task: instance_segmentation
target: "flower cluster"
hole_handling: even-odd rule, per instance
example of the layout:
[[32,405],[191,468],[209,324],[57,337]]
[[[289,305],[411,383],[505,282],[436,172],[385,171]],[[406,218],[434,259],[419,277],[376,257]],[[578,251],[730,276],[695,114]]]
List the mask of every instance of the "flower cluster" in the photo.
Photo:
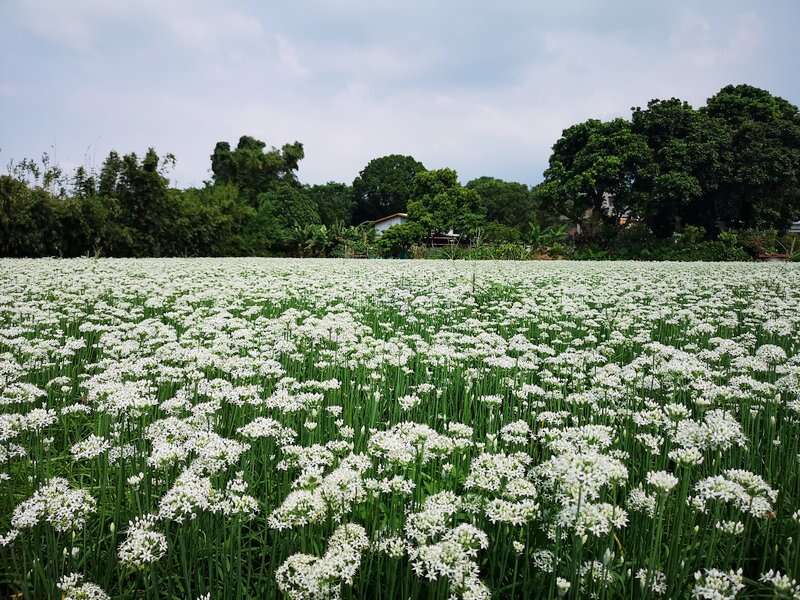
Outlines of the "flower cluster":
[[0,562],[4,584],[25,597],[106,598],[133,598],[148,595],[201,598],[220,593],[244,597],[334,598],[348,595],[392,597],[607,597],[722,598],[769,593],[797,597],[798,481],[800,470],[800,268],[787,265],[315,261],[245,259],[107,260],[2,261],[0,286]]
[[355,524],[346,524],[338,527],[328,541],[328,546],[324,556],[318,557],[305,554],[293,554],[277,570],[275,576],[278,588],[292,600],[307,600],[325,598],[340,598],[342,585],[351,585],[361,562],[362,555],[369,545],[368,539],[364,528]]

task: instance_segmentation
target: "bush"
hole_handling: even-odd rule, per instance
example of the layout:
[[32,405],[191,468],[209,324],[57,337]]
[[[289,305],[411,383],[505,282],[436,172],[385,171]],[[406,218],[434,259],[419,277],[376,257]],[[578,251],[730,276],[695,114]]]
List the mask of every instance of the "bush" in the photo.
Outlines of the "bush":
[[488,222],[482,229],[480,237],[481,242],[490,244],[521,243],[521,235],[518,229],[500,223],[492,222]]
[[716,240],[707,240],[704,228],[689,226],[669,239],[662,239],[655,236],[644,224],[634,223],[619,231],[591,244],[579,244],[574,248],[571,258],[578,260],[612,260],[693,261],[744,261],[751,260],[751,256],[743,247],[735,233],[722,232]]
[[532,251],[536,254],[550,256],[556,256],[563,255],[566,249],[565,243],[567,240],[567,229],[565,225],[551,226],[543,228],[538,223],[532,223],[529,229],[528,240]]
[[501,245],[496,248],[495,258],[505,260],[524,260],[530,258],[530,254],[527,248],[520,244],[507,243]]
[[758,230],[750,229],[739,232],[737,236],[740,243],[752,256],[756,256],[766,253],[776,253],[778,249],[778,244],[777,239],[778,235],[776,230]]
[[386,230],[377,241],[377,247],[382,256],[387,257],[407,257],[412,247],[417,244],[425,237],[426,233],[420,224],[414,222],[408,222],[397,225],[395,225]]
[[746,261],[751,260],[750,255],[737,245],[731,245],[719,240],[706,241],[679,247],[673,252],[666,255],[666,260],[685,261]]

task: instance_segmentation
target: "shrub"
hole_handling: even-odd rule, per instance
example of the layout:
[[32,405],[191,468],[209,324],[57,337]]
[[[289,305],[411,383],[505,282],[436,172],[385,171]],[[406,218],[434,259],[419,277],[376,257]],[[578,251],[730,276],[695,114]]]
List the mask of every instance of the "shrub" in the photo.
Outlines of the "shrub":
[[406,257],[413,246],[419,243],[425,236],[425,232],[421,225],[415,222],[408,222],[393,226],[386,230],[377,241],[377,247],[382,256],[387,257]]
[[492,222],[488,222],[482,229],[480,237],[481,241],[490,244],[521,243],[521,235],[518,229],[500,223]]

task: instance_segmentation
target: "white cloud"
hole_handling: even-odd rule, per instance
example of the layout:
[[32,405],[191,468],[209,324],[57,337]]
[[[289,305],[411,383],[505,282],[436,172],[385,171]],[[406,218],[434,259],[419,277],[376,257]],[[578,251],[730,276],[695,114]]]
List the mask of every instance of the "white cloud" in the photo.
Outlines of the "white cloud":
[[[198,0],[119,2],[49,0],[13,4],[16,23],[29,33],[77,53],[51,53],[55,71],[47,84],[58,90],[58,102],[45,104],[49,121],[15,126],[20,143],[54,137],[73,144],[74,161],[92,144],[101,156],[111,145],[125,152],[153,146],[178,155],[176,175],[180,184],[199,183],[208,176],[209,156],[216,141],[252,134],[276,145],[295,140],[304,142],[307,157],[301,165],[301,178],[313,182],[329,180],[350,181],[371,158],[391,152],[412,154],[429,166],[456,167],[464,179],[486,174],[536,181],[561,130],[579,120],[627,115],[631,105],[644,105],[650,98],[680,96],[698,105],[723,85],[756,75],[771,42],[764,11],[711,10],[692,4],[672,17],[669,10],[655,18],[638,4],[633,12],[590,13],[569,2],[550,15],[521,4],[495,12],[483,6],[470,11],[460,3],[425,8],[388,3],[378,6],[349,0],[336,4],[292,5],[279,12],[260,7]],[[0,85],[0,100],[12,92],[37,98],[42,83],[21,70]],[[623,26],[617,22],[623,13],[637,17]],[[124,43],[129,49],[107,56]],[[25,128],[43,127],[35,136]]]
[[9,98],[17,96],[19,92],[18,86],[12,82],[4,82],[0,81],[0,97],[5,97]]
[[297,76],[302,77],[309,75],[310,71],[301,62],[294,46],[284,35],[276,35],[275,39],[277,43],[279,61],[284,68],[290,73]]
[[735,16],[730,23],[712,19],[695,13],[683,13],[679,26],[674,30],[670,38],[670,44],[672,51],[691,64],[701,69],[721,69],[750,61],[762,43],[764,27],[762,20],[756,15],[749,13]]

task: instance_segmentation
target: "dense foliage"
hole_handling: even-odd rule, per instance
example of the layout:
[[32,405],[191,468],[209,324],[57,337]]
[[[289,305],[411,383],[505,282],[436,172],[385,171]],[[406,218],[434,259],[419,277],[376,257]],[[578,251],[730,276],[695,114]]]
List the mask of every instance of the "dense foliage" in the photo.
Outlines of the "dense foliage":
[[615,598],[713,599],[800,598],[800,269],[793,264],[467,263],[444,261],[299,261],[288,259],[0,260],[0,597],[38,600],[416,599]]
[[542,187],[546,205],[586,230],[590,237],[603,227],[619,227],[620,220],[645,222],[656,236],[666,238],[687,225],[700,227],[713,236],[723,230],[783,228],[800,214],[800,114],[797,107],[765,91],[746,85],[726,86],[698,110],[677,99],[651,101],[645,109],[634,107],[631,121],[618,119],[608,122],[590,120],[567,129],[555,145]]
[[[370,161],[351,184],[303,185],[297,175],[305,150],[299,141],[274,148],[248,135],[242,136],[234,148],[225,140],[217,143],[210,158],[213,177],[200,188],[170,189],[167,175],[176,158],[149,150],[143,155],[110,153],[97,174],[81,168],[68,177],[44,155],[41,164],[30,160],[9,164],[9,173],[0,177],[0,256],[196,256],[209,255],[396,256],[417,255],[439,235],[453,232],[460,256],[541,256],[540,232],[561,232],[561,239],[547,247],[548,254],[579,257],[740,259],[763,253],[722,237],[744,231],[785,231],[791,221],[800,217],[800,115],[796,106],[767,92],[747,85],[727,86],[698,109],[679,99],[653,100],[644,108],[634,108],[630,119],[590,120],[568,127],[556,142],[542,183],[534,187],[484,176],[462,185],[453,169],[428,170],[412,156],[388,155]],[[409,221],[376,240],[369,221],[398,212],[407,213]],[[679,238],[686,247],[687,230],[695,248],[675,250]]]
[[386,215],[405,211],[414,191],[414,181],[416,174],[425,171],[424,166],[412,157],[400,155],[390,155],[371,160],[353,181],[354,219],[356,223],[377,219]]

